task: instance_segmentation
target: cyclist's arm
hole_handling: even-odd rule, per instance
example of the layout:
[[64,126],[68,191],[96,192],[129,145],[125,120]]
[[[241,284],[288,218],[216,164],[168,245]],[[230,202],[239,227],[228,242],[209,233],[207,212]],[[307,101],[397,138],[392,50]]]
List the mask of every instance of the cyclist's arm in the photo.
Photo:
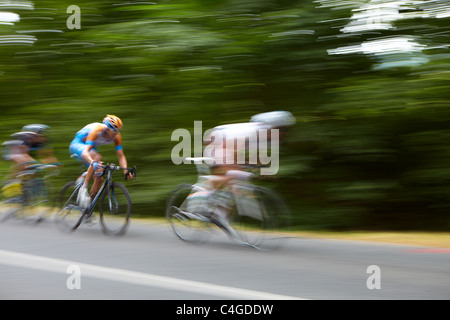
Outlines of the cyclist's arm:
[[[121,149],[116,151],[120,167],[125,168],[127,168],[127,160],[123,151],[123,149]],[[128,171],[129,170],[123,170],[124,174],[126,175]],[[131,177],[130,176],[129,174],[127,178]]]
[[53,163],[57,163],[58,161],[53,152],[52,149],[48,148],[44,149],[42,149],[38,151],[38,156],[42,163],[47,164]]
[[[123,150],[122,143],[122,138],[120,134],[117,134],[116,138],[115,139],[115,148],[117,155],[120,167],[125,168],[128,166],[126,157]],[[131,174],[129,173],[127,174],[128,170],[123,170],[124,174],[128,176],[127,177],[127,179],[131,179],[133,178]]]
[[81,156],[84,160],[90,164],[95,160],[91,157],[90,152],[94,147],[95,145],[95,141],[98,137],[100,131],[104,128],[100,125],[91,130],[87,136],[85,142],[86,146],[81,155]]
[[87,163],[92,164],[92,162],[95,160],[91,157],[90,152],[94,147],[95,146],[87,144],[89,145],[86,145],[81,155],[82,159],[84,159]]
[[25,146],[21,146],[14,148],[14,151],[12,152],[11,159],[15,164],[19,166],[20,170],[24,170],[27,166],[29,163],[36,162],[36,161],[29,153],[30,148],[28,146],[24,145]]

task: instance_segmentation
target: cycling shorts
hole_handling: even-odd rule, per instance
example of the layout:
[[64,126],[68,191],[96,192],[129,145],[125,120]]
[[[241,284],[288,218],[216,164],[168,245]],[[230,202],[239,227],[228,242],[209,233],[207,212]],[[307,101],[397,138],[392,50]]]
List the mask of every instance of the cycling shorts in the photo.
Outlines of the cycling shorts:
[[[84,150],[88,145],[88,144],[74,140],[70,145],[69,150],[71,157],[73,157],[80,161],[81,162],[87,167],[89,167],[89,163],[83,159],[81,155]],[[93,150],[97,151],[97,148],[94,147],[94,148],[90,150]]]

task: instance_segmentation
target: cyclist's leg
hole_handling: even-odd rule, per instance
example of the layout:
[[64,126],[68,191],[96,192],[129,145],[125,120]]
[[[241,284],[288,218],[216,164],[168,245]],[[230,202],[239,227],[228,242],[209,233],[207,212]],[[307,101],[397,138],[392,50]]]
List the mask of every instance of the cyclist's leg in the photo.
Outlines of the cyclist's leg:
[[211,173],[213,174],[214,178],[209,181],[210,185],[212,186],[215,191],[218,201],[216,204],[221,210],[220,211],[224,212],[229,216],[232,212],[232,196],[231,191],[229,187],[231,180],[237,178],[233,175],[227,174],[228,172],[238,170],[238,167],[235,165],[216,165],[211,168]]
[[217,165],[210,168],[215,177],[211,184],[214,188],[214,195],[211,197],[214,199],[212,205],[213,205],[211,217],[211,221],[224,230],[230,237],[236,241],[240,241],[238,235],[232,227],[230,223],[230,217],[233,211],[234,202],[233,200],[233,196],[229,187],[230,180],[233,178],[225,174],[230,170],[235,169],[235,166],[231,165]]
[[[79,140],[74,140],[71,144],[69,150],[71,157],[75,158],[80,162],[85,165],[88,170],[87,169],[87,174],[85,177],[85,185],[87,188],[94,174],[94,170],[90,168],[90,164],[82,155],[82,154],[85,149],[87,145],[84,143],[77,141]],[[96,148],[92,148],[90,152],[90,156],[97,162],[101,161],[102,157],[98,152]]]
[[[71,156],[75,158],[82,163],[87,167],[87,172],[84,178],[84,182],[82,187],[81,187],[77,197],[77,201],[81,207],[86,208],[90,205],[90,196],[88,190],[89,184],[93,176],[94,172],[93,167],[83,158],[82,154],[86,146],[87,145],[79,141],[75,141],[71,144],[69,149]],[[93,159],[98,159],[98,152],[94,149],[92,149],[90,154]]]
[[[92,177],[93,179],[93,184],[90,190],[90,193],[91,199],[94,199],[98,192],[103,181],[103,176],[102,178],[101,173],[103,172],[103,168],[98,168],[95,171],[92,167],[91,173],[90,171],[91,175],[89,178],[89,169],[86,178],[90,180]],[[102,157],[102,155],[95,149],[90,150],[90,155],[96,162],[101,163]]]
[[[94,167],[92,166],[90,166],[90,164],[82,158],[83,162],[87,165],[88,168],[86,177],[85,178],[85,186],[88,187],[90,182],[94,176],[95,172]],[[90,156],[95,160],[93,161],[100,162],[102,158],[102,157],[95,149],[92,149],[90,152]]]
[[97,194],[103,181],[103,177],[100,177],[94,176],[94,182],[91,188],[90,192],[91,200],[93,200]]

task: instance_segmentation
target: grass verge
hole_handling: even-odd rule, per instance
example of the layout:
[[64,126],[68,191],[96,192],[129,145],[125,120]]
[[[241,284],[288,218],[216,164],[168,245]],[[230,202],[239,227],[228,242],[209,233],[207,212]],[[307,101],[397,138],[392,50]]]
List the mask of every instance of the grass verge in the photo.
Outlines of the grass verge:
[[[289,232],[295,236],[303,237],[320,238],[335,239],[359,241],[365,241],[385,243],[398,244],[417,246],[435,247],[440,248],[450,248],[450,232],[404,232],[382,231],[375,232],[373,231],[309,231],[298,230]],[[136,222],[140,221],[150,223],[166,223],[165,218],[133,218]]]

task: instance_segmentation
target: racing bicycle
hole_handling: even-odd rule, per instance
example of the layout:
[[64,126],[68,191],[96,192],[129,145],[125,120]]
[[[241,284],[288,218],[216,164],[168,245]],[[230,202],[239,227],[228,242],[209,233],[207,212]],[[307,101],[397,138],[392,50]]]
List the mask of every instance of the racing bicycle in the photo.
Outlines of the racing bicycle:
[[[201,243],[207,240],[215,226],[223,230],[231,240],[238,244],[266,251],[276,249],[284,237],[279,233],[280,229],[288,227],[290,223],[290,210],[283,198],[275,192],[265,187],[254,184],[248,178],[244,178],[238,175],[228,182],[226,187],[216,190],[208,187],[206,182],[218,176],[205,174],[205,166],[201,161],[208,159],[203,157],[187,158],[196,162],[199,175],[197,184],[180,184],[169,194],[165,208],[165,216],[176,236],[183,241],[194,243]],[[232,210],[228,226],[224,225],[213,215],[218,206],[225,199]],[[249,175],[255,177],[254,173]]]
[[99,219],[102,232],[108,235],[121,235],[125,234],[128,228],[132,209],[132,202],[128,191],[125,186],[121,183],[113,181],[112,174],[117,171],[126,170],[136,176],[136,167],[130,168],[123,168],[114,164],[110,163],[105,165],[100,165],[102,169],[101,176],[105,178],[98,192],[92,201],[89,207],[84,209],[78,205],[77,200],[79,191],[84,182],[84,178],[66,183],[60,192],[59,198],[61,205],[61,209],[55,217],[55,221],[63,230],[74,231],[84,222],[91,224],[94,216],[94,208],[98,202]]
[[10,219],[15,218],[30,222],[40,222],[47,217],[53,214],[54,206],[54,200],[51,185],[49,178],[60,174],[59,163],[53,164],[36,164],[30,165],[13,179],[4,182],[1,189],[0,214],[0,223]]

